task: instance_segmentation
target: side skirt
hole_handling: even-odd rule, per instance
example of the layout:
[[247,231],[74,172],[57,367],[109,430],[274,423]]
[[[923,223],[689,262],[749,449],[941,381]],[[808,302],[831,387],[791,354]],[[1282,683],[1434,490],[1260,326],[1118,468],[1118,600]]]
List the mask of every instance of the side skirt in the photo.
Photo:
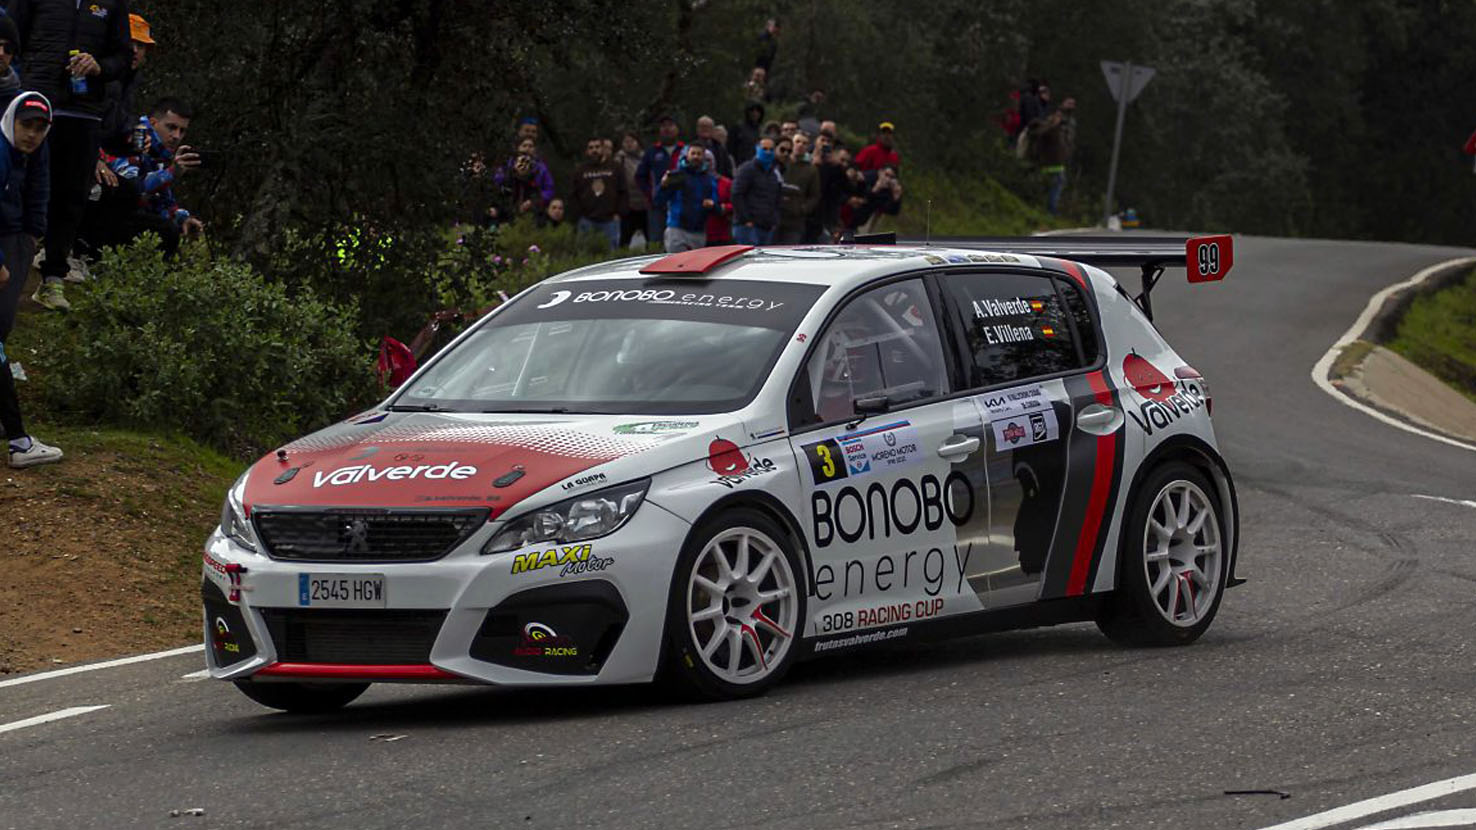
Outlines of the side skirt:
[[875,628],[808,639],[801,642],[795,657],[802,660],[856,650],[868,646],[904,642],[927,642],[1001,631],[1051,626],[1062,624],[1092,621],[1107,596],[1103,594],[1049,600],[1017,607],[980,611],[943,618]]

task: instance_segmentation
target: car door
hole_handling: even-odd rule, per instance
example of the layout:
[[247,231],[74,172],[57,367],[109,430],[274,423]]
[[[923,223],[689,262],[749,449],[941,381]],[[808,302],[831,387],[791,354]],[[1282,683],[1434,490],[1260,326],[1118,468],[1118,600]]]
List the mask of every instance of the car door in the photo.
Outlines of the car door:
[[847,300],[822,331],[795,382],[791,396],[791,439],[794,451],[806,460],[805,497],[794,509],[800,515],[812,560],[807,635],[821,637],[886,626],[906,627],[916,622],[979,609],[977,598],[966,579],[974,552],[989,532],[983,424],[978,408],[967,399],[953,398],[947,360],[935,312],[923,279],[914,277],[869,289]]
[[1095,462],[1094,451],[1075,438],[1084,417],[1094,429],[1103,425],[1092,386],[1084,376],[1097,357],[1096,335],[1078,288],[1046,272],[986,271],[949,272],[940,278],[947,313],[956,324],[968,390],[979,390],[972,398],[987,426],[986,462],[991,521],[987,540],[975,558],[968,579],[986,609],[1034,602],[1057,577],[1057,570],[1074,566],[1075,534],[1062,522],[1065,499],[1076,494],[1083,474],[1090,480]]

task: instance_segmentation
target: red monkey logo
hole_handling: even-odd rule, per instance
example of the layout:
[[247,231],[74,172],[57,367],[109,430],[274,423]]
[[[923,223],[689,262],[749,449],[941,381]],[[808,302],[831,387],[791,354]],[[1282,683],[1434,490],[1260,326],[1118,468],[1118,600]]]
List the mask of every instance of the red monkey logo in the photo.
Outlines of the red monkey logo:
[[1165,402],[1175,391],[1172,381],[1149,362],[1134,351],[1123,360],[1123,373],[1127,381],[1139,395],[1147,399],[1159,402]]
[[710,443],[709,450],[708,466],[714,472],[720,475],[736,475],[742,473],[748,469],[748,462],[737,445],[731,441],[717,437]]

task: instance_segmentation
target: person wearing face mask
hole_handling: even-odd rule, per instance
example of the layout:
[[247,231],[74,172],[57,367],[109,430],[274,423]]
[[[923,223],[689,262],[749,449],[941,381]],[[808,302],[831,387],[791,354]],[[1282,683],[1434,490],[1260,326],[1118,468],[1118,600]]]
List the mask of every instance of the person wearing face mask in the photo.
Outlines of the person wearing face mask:
[[709,216],[718,209],[718,197],[717,180],[707,164],[705,148],[695,143],[686,147],[676,169],[663,174],[656,191],[653,205],[667,217],[663,236],[666,253],[675,253],[704,247],[706,243],[706,224]]
[[6,434],[9,466],[16,469],[57,462],[64,456],[61,450],[38,441],[26,432],[5,346],[14,325],[17,308],[39,237],[45,236],[50,185],[48,149],[44,143],[52,121],[52,108],[47,98],[39,93],[27,92],[14,97],[0,119],[0,130],[4,146],[0,148],[0,233],[0,426]]
[[754,157],[740,166],[735,176],[732,195],[734,210],[734,239],[737,244],[752,245],[769,245],[780,220],[780,208],[782,193],[782,178],[776,159],[776,140],[765,136],[758,142]]
[[[822,193],[818,169],[812,162],[809,147],[810,143],[807,134],[798,131],[791,140],[792,148],[787,158],[781,157],[783,164],[784,187],[781,206],[781,217],[776,240],[778,244],[794,245],[806,242],[806,233],[812,217],[816,216]],[[781,141],[781,150],[786,142]]]

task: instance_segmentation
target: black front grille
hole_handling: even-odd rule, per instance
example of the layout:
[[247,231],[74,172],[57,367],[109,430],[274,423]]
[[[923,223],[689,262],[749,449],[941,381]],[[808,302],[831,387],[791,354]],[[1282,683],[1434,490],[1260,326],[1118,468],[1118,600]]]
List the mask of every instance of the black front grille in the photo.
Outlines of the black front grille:
[[390,610],[365,611],[332,609],[312,610],[264,609],[262,613],[280,661],[331,664],[380,665],[429,664],[430,652],[448,611]]
[[267,553],[274,558],[298,561],[344,561],[367,562],[398,561],[428,561],[444,556],[478,529],[488,518],[487,508],[443,510],[378,510],[370,509],[298,510],[258,510],[252,515],[257,531]]

